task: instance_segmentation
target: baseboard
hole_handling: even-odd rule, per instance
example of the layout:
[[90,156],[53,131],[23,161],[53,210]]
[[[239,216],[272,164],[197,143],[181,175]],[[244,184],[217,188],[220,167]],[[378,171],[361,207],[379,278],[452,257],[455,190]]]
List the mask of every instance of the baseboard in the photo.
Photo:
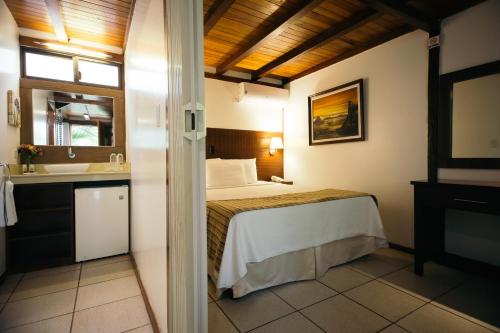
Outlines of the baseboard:
[[141,280],[139,270],[138,270],[136,262],[132,252],[130,254],[131,259],[138,282],[141,292],[151,324],[154,333],[160,333],[160,330],[157,321],[150,303],[145,289]]
[[389,241],[389,247],[394,249],[397,250],[408,253],[413,254],[414,254],[414,249],[400,245],[394,243],[390,243]]

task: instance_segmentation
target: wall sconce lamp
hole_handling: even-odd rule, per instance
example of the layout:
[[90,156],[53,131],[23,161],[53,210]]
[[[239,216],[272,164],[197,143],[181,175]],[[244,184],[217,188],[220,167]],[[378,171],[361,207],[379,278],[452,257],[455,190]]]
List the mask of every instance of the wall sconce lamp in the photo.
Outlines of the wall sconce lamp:
[[270,155],[272,156],[276,153],[278,149],[282,149],[284,148],[283,141],[281,137],[273,137],[271,138],[270,149]]

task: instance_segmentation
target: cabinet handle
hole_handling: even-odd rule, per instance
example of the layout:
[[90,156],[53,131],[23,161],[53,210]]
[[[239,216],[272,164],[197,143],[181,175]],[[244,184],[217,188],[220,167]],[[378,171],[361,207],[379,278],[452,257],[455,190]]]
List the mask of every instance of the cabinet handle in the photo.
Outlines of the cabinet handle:
[[456,201],[469,203],[484,204],[488,204],[488,202],[486,201],[471,200],[467,199],[454,198],[453,200]]

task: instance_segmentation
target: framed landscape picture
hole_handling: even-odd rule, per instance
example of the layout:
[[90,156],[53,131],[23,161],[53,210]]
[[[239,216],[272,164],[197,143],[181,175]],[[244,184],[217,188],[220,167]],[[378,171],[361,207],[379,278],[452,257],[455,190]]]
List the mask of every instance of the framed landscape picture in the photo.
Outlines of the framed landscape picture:
[[309,145],[328,144],[333,143],[357,141],[364,141],[363,80],[361,79],[309,96],[308,98],[309,104]]

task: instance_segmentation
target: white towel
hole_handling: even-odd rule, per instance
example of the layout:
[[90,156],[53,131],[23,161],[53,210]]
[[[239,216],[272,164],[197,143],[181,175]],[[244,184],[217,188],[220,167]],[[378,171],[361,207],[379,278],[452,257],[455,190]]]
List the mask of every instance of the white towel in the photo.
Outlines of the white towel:
[[13,192],[14,188],[14,184],[9,180],[2,176],[0,183],[0,227],[12,226],[17,222],[17,217],[15,205]]
[[7,223],[5,211],[5,191],[6,179],[5,177],[0,175],[0,227],[6,227]]
[[16,210],[13,190],[14,192],[14,184],[9,180],[8,179],[5,183],[5,216],[6,224],[7,226],[11,226],[17,223],[18,220]]

